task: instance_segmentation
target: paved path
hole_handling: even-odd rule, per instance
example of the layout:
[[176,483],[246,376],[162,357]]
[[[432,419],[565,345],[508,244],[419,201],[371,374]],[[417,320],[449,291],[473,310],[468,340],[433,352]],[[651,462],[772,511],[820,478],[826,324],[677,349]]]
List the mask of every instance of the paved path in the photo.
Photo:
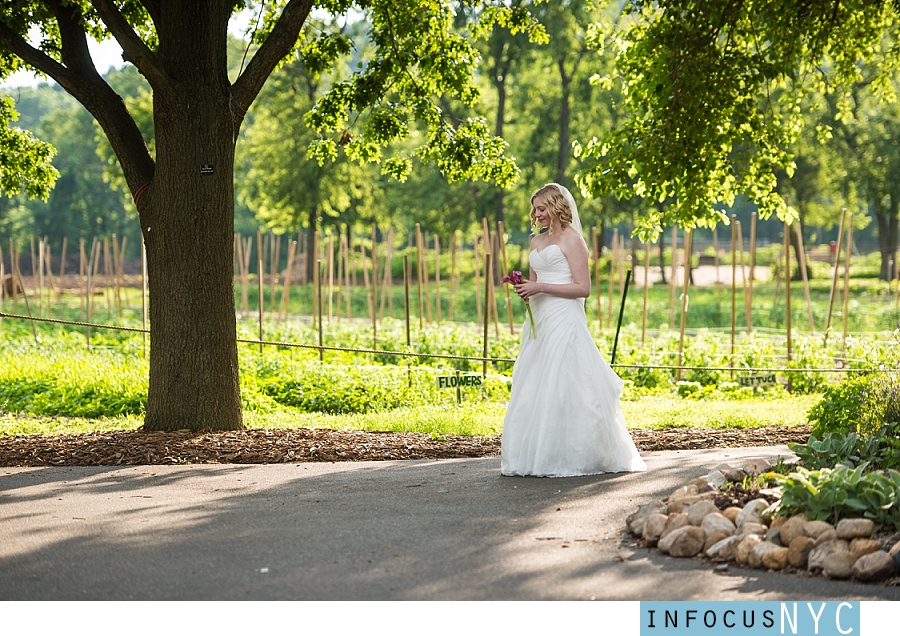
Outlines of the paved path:
[[34,468],[0,468],[0,600],[220,600],[235,599],[258,600],[532,600],[541,599],[670,600],[900,599],[900,590],[734,568],[717,575],[711,566],[691,559],[674,559],[631,546],[623,533],[624,518],[641,502],[661,497],[720,462],[788,454],[786,447],[645,453],[648,473],[557,479],[506,478],[499,476],[499,459],[311,464]]

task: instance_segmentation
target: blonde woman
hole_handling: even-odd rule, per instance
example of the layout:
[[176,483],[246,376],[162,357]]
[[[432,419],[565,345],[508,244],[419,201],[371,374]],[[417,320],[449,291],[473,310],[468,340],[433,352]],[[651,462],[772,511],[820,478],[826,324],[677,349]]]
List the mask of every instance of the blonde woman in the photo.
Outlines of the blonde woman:
[[514,367],[511,394],[503,427],[501,471],[504,475],[561,477],[647,469],[626,429],[619,403],[623,382],[602,357],[588,331],[584,302],[591,288],[587,246],[582,235],[576,204],[570,192],[563,186],[553,183],[540,188],[531,197],[531,218],[534,231],[529,258],[530,277],[514,285],[516,293],[530,305],[534,321],[532,333],[531,317],[526,318],[519,354]]

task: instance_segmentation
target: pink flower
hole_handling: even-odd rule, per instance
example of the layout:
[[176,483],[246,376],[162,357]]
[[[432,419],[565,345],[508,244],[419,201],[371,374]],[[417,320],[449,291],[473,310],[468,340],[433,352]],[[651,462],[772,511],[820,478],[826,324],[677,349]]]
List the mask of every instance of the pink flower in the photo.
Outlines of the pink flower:
[[[508,283],[515,285],[521,284],[525,282],[524,276],[521,271],[512,271],[509,275],[505,276],[501,279],[501,284]],[[524,299],[525,302],[531,328],[532,337],[536,339],[536,329],[532,312],[528,299]]]

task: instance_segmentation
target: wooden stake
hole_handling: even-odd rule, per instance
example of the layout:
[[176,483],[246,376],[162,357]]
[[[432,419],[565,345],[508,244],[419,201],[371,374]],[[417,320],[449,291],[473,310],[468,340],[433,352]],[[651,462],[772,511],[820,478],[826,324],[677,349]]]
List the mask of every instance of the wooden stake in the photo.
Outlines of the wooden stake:
[[843,312],[843,340],[842,351],[845,364],[846,362],[846,348],[848,333],[849,307],[849,290],[850,270],[852,251],[853,214],[851,211],[848,217],[846,251],[844,271]]
[[64,236],[63,239],[61,253],[61,257],[59,273],[60,287],[59,294],[57,298],[58,304],[61,304],[62,290],[63,292],[65,266],[67,246],[67,236]]
[[124,291],[125,283],[125,256],[128,236],[123,236],[122,240],[119,247],[119,256],[120,254],[118,270],[120,272],[121,280],[120,284],[123,289],[123,296],[122,305],[125,309],[129,309],[128,300],[128,294]]
[[116,234],[112,234],[113,265],[114,285],[114,297],[117,314],[120,321],[122,317],[122,305],[120,283],[121,272],[120,269],[120,260],[119,243]]
[[688,308],[688,297],[690,276],[689,273],[691,258],[692,242],[692,230],[689,228],[685,230],[685,242],[683,260],[684,266],[682,302],[680,322],[680,337],[679,342],[678,365],[676,372],[676,381],[680,381],[681,377],[683,361],[684,338],[686,322],[686,315]]
[[[318,232],[315,232],[313,240],[313,245],[307,257],[314,259],[315,266],[313,268],[313,305],[312,324],[314,328],[321,322],[322,310],[320,263],[318,252]],[[320,358],[320,362],[322,359],[322,349],[319,350]],[[320,338],[320,347],[321,345],[321,336]]]
[[752,310],[752,305],[754,292],[753,288],[755,279],[756,249],[757,219],[757,212],[752,212],[751,217],[750,246],[750,261],[749,284],[749,305]]
[[[784,223],[784,263],[785,285],[786,318],[787,344],[787,360],[789,364],[792,357],[792,337],[791,278],[790,255],[790,227],[786,220]],[[790,379],[788,385],[788,390],[790,390]]]
[[297,243],[290,239],[288,243],[287,266],[280,306],[280,319],[283,323],[288,320],[290,309],[290,289],[295,252]]
[[479,238],[476,236],[473,240],[473,255],[475,263],[474,273],[475,287],[476,315],[478,323],[483,321],[482,312],[481,297],[479,294],[481,284],[479,278],[480,278],[481,262],[479,246]]
[[607,319],[607,323],[611,324],[612,319],[611,314],[613,302],[613,288],[617,273],[618,247],[618,230],[614,228],[611,248],[610,269],[610,275],[608,289]]
[[435,264],[435,285],[436,291],[435,295],[436,319],[437,324],[440,325],[441,321],[441,286],[440,263],[440,243],[439,236],[435,233],[434,240]]
[[344,256],[344,285],[346,290],[345,294],[346,310],[347,320],[352,319],[352,298],[351,275],[351,261],[352,247],[349,239],[343,236],[345,245]]
[[488,327],[490,319],[490,313],[487,308],[490,301],[490,288],[489,284],[490,274],[490,253],[486,252],[484,256],[485,262],[485,290],[484,302],[485,306],[483,330],[483,380],[486,380],[488,360]]
[[731,356],[729,365],[732,367],[732,378],[733,374],[735,347],[736,315],[736,283],[737,253],[736,249],[737,239],[737,220],[736,215],[732,215],[731,219],[732,223],[732,236],[731,255],[732,265],[731,288]]
[[388,229],[388,235],[385,244],[385,259],[384,272],[382,278],[380,307],[379,312],[379,318],[383,320],[385,313],[385,305],[387,300],[388,310],[388,315],[392,317],[393,313],[393,307],[392,300],[393,294],[392,265],[392,257],[394,230],[392,226]]
[[83,286],[83,294],[78,294],[81,298],[81,305],[80,310],[84,321],[87,322],[86,306],[87,292],[86,256],[85,243],[85,239],[80,239],[79,279]]
[[[500,239],[500,251],[502,271],[508,273],[508,269],[506,243],[506,239],[504,231],[504,225],[502,221],[497,221],[497,232]],[[510,334],[515,334],[515,329],[510,289],[510,285],[504,285],[506,297],[506,302]]]
[[796,225],[796,233],[799,247],[798,258],[800,262],[800,268],[802,280],[803,280],[809,327],[811,333],[814,332],[814,326],[810,290],[807,268],[804,244],[802,233],[802,229],[799,222]]
[[642,332],[641,341],[642,345],[645,344],[648,303],[649,274],[650,258],[650,246],[649,242],[645,242],[644,247],[644,267],[643,290]]
[[678,261],[678,230],[677,225],[673,225],[672,232],[672,245],[669,290],[669,325],[674,328],[675,312],[675,290],[677,286],[676,277],[676,268]]
[[743,245],[742,225],[739,219],[736,223],[737,238],[740,262],[740,268],[744,295],[745,313],[748,334],[752,332],[752,309],[750,303],[748,276],[746,272],[745,255]]
[[603,330],[602,300],[602,284],[600,275],[601,263],[600,261],[602,249],[599,243],[599,234],[595,225],[591,230],[592,238],[592,243],[594,254],[594,284],[596,288],[597,310],[598,329]]
[[[38,288],[39,292],[38,297],[38,309],[40,317],[44,317],[43,301],[44,291],[44,265],[45,257],[44,253],[45,243],[43,238],[40,238],[38,244]],[[34,268],[34,263],[32,263],[32,268]],[[31,254],[34,258],[34,253]]]
[[455,292],[457,280],[457,241],[459,232],[457,229],[451,236],[450,250],[451,256],[451,267],[450,276],[449,297],[448,320],[452,322],[453,320],[453,315],[455,296]]
[[834,261],[834,271],[832,285],[829,297],[829,301],[824,339],[826,343],[830,332],[834,301],[837,287],[839,271],[840,253],[842,247],[844,230],[847,213],[847,209],[843,208],[842,210],[837,243],[836,255]]
[[[264,317],[265,291],[264,280],[263,276],[260,276],[258,282],[258,301],[259,309],[258,313],[259,319],[259,345],[260,357],[263,353],[264,327]],[[259,272],[264,272],[264,258],[261,256],[258,261]]]
[[420,330],[423,329],[424,309],[423,305],[424,301],[423,294],[423,255],[422,236],[420,224],[415,223],[415,245],[416,251],[417,273],[418,303],[418,313]]
[[372,251],[372,321],[373,343],[373,349],[377,349],[377,321],[378,317],[377,306],[377,280],[378,276],[377,257],[377,228],[375,223],[372,223],[371,229]]
[[[141,299],[142,321],[142,331],[143,343],[142,347],[143,355],[146,359],[147,353],[147,333],[146,333],[148,321],[147,290],[148,284],[146,248],[142,235],[141,242]],[[83,240],[82,242],[82,254],[83,252]]]
[[433,319],[431,296],[429,287],[430,287],[428,263],[425,253],[428,248],[428,235],[426,231],[424,238],[421,251],[422,257],[422,278],[424,289],[424,296],[425,308],[428,322],[431,323]]
[[333,309],[335,284],[334,286],[334,275],[335,271],[334,262],[334,237],[333,233],[329,233],[327,242],[326,267],[328,286],[328,322],[330,325],[333,321],[334,315]]

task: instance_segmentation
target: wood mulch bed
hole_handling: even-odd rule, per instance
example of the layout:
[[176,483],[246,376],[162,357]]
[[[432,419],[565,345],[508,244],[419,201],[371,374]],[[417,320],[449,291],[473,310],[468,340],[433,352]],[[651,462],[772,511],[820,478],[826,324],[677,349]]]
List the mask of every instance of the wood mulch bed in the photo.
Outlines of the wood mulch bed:
[[[343,431],[320,429],[254,429],[229,432],[145,432],[140,430],[47,436],[27,435],[0,438],[0,467],[209,464],[250,464],[467,458],[497,456],[500,451],[500,437],[440,436],[418,433]],[[711,448],[784,445],[790,442],[806,442],[810,432],[809,427],[774,426],[750,429],[631,429],[630,434],[641,451],[706,449]]]

